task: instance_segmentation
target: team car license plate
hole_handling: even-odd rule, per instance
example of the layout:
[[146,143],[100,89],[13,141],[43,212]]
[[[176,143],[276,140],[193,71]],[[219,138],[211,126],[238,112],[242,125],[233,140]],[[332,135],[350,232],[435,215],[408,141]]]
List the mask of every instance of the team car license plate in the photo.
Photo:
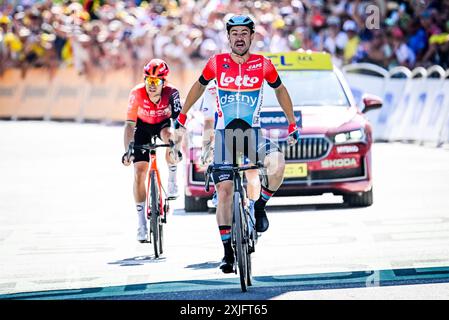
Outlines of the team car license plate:
[[297,177],[301,178],[302,177],[306,177],[308,174],[308,168],[306,163],[287,163],[285,166],[284,174],[284,178],[288,178]]

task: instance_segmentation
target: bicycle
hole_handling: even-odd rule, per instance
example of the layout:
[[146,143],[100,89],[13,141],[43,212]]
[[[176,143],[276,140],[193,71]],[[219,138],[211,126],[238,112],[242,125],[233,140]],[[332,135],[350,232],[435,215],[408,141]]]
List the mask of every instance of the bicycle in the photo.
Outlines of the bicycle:
[[[146,206],[147,218],[150,222],[149,237],[149,243],[153,243],[155,256],[157,259],[163,252],[163,224],[165,224],[167,220],[167,214],[169,211],[169,200],[175,200],[166,196],[166,192],[161,183],[160,174],[157,166],[156,155],[156,149],[162,147],[170,147],[174,153],[176,151],[180,162],[182,155],[179,150],[176,150],[174,142],[170,140],[168,144],[156,144],[156,137],[152,137],[150,143],[136,146],[132,140],[129,144],[128,151],[128,158],[133,154],[135,149],[147,150],[150,154],[150,161],[149,174],[147,175],[146,202]],[[165,193],[164,197],[160,196]]]
[[[209,165],[205,175],[205,189],[208,193],[211,173],[218,171],[233,172],[234,193],[233,198],[233,219],[231,231],[232,246],[234,250],[235,260],[237,262],[240,279],[241,288],[243,292],[247,292],[247,287],[252,285],[251,262],[251,255],[255,250],[255,246],[257,242],[258,236],[255,226],[255,218],[253,212],[251,214],[249,209],[246,205],[247,201],[246,192],[244,188],[241,175],[243,171],[255,169],[262,171],[264,168],[263,163],[259,162],[255,165],[247,165],[243,166],[235,165]],[[265,180],[267,175],[263,172],[262,176]],[[235,267],[234,271],[237,275],[237,270]]]

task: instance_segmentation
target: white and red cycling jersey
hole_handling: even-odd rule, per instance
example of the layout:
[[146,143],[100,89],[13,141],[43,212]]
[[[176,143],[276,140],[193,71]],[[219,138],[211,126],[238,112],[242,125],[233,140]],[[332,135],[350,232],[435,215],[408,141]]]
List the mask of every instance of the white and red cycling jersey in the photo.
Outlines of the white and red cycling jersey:
[[215,120],[216,109],[217,99],[217,94],[216,81],[214,80],[208,84],[202,98],[199,110],[203,113],[205,119],[213,119]]
[[233,61],[229,53],[213,55],[207,63],[199,80],[201,84],[206,85],[213,79],[216,79],[217,85],[217,118],[216,129],[224,129],[233,119],[241,119],[248,123],[251,127],[260,127],[260,117],[263,95],[263,81],[266,80],[271,87],[276,88],[281,85],[281,81],[275,67],[269,59],[261,55],[255,54],[251,54],[245,63],[239,64]]

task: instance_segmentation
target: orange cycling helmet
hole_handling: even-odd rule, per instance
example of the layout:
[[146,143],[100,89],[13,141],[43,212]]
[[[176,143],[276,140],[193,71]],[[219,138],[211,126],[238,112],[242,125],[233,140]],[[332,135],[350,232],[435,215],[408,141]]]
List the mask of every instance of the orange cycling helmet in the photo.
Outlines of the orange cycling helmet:
[[169,72],[169,68],[167,64],[164,60],[160,59],[152,59],[149,63],[145,65],[144,70],[144,77],[149,77],[160,78],[165,80]]

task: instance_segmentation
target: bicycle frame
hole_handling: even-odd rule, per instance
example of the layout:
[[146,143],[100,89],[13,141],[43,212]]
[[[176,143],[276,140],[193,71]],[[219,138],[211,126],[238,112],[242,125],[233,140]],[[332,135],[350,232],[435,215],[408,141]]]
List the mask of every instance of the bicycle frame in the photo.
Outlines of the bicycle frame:
[[[147,218],[151,217],[150,216],[150,209],[149,202],[151,182],[151,176],[154,171],[156,177],[158,194],[162,196],[162,187],[160,175],[157,165],[156,148],[161,147],[168,147],[173,148],[175,144],[171,141],[167,144],[156,144],[155,138],[150,144],[140,145],[134,145],[134,142],[130,142],[128,149],[128,156],[130,156],[134,148],[138,148],[148,150],[150,155],[149,168],[147,175],[146,201],[147,203]],[[163,202],[162,197],[160,197],[158,207],[160,216],[164,216],[164,206]]]
[[206,172],[205,188],[208,192],[209,186],[210,174],[215,171],[228,171],[233,172],[233,182],[234,186],[233,197],[233,211],[231,235],[233,248],[237,263],[240,277],[241,287],[243,292],[247,292],[247,287],[252,285],[251,274],[251,258],[250,254],[254,251],[254,247],[257,241],[257,233],[255,229],[255,222],[254,220],[252,226],[249,225],[249,219],[252,219],[245,208],[246,192],[243,186],[241,172],[252,169],[263,169],[263,164],[259,161],[256,165],[248,166],[219,166],[215,169],[211,164],[208,168]]
[[[234,172],[234,177],[233,181],[234,181],[233,202],[233,204],[237,196],[238,197],[240,198],[240,205],[244,206],[245,207],[247,198],[246,196],[246,192],[244,189],[242,181],[241,173],[239,172]],[[239,217],[237,217],[237,212],[233,211],[233,220],[235,224],[235,219]],[[245,216],[244,221],[248,222]]]
[[153,241],[155,256],[157,259],[163,252],[163,224],[166,223],[166,216],[169,209],[168,202],[167,204],[168,199],[164,197],[162,191],[163,191],[160,174],[157,165],[156,148],[161,147],[168,147],[173,148],[175,144],[171,141],[167,144],[156,144],[155,138],[151,143],[143,145],[134,145],[133,141],[130,144],[128,150],[133,150],[134,148],[138,148],[149,151],[149,169],[147,173],[146,200],[146,215],[148,220],[150,220],[150,243],[153,236]]
[[[150,150],[150,165],[149,170],[147,176],[147,194],[146,198],[148,204],[149,202],[150,192],[149,192],[151,185],[150,176],[151,178],[151,172],[155,172],[157,184],[158,191],[161,196],[162,194],[162,188],[160,176],[157,164],[156,150]],[[159,215],[163,216],[163,206],[162,197],[160,197],[159,202]],[[147,205],[147,218],[151,217],[150,216],[150,207],[151,206]]]

